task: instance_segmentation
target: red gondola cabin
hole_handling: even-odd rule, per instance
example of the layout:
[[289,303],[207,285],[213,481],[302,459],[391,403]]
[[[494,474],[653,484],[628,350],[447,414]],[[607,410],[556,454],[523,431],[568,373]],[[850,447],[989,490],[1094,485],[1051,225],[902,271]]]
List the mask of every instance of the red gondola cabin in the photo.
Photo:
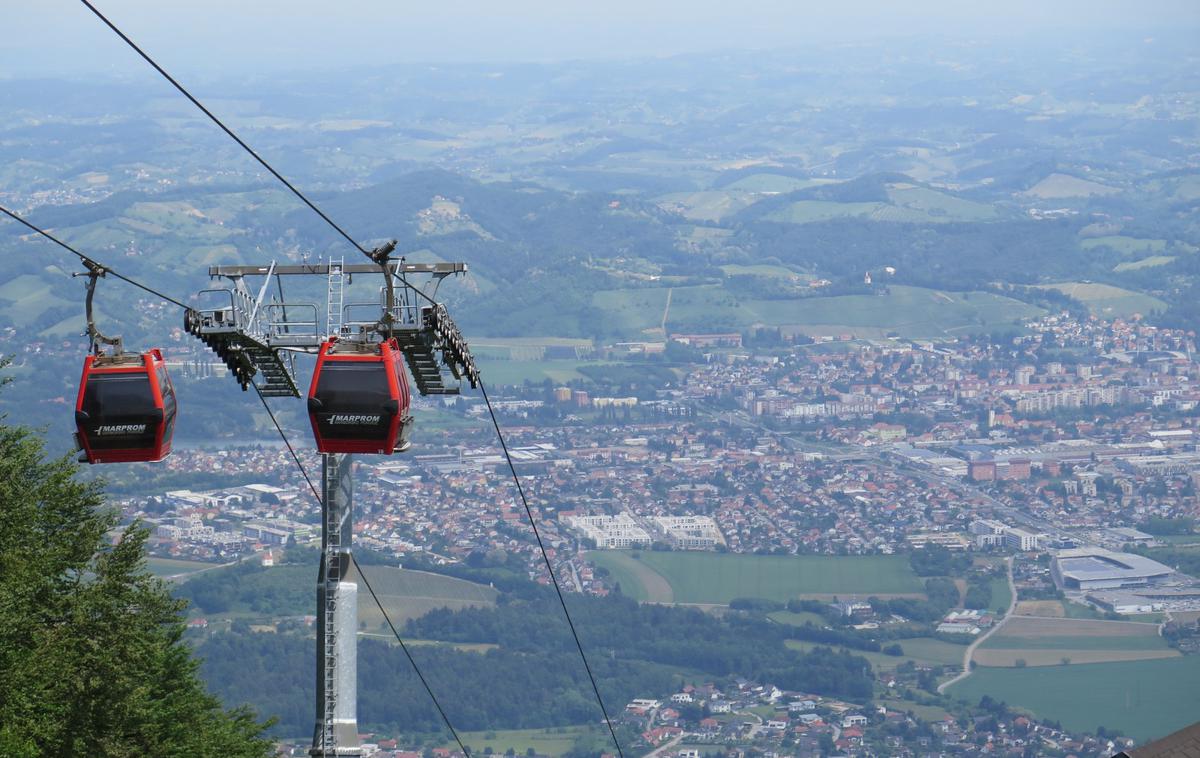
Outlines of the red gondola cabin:
[[411,425],[409,387],[402,354],[394,337],[377,344],[338,341],[334,338],[325,342],[320,349],[308,397],[308,409],[318,450],[323,453],[366,453],[389,454],[406,450],[409,446],[408,435]]
[[148,462],[160,461],[170,453],[177,410],[177,399],[160,349],[153,349],[143,354],[89,355],[84,362],[75,415],[78,442],[83,454],[80,459],[89,463]]

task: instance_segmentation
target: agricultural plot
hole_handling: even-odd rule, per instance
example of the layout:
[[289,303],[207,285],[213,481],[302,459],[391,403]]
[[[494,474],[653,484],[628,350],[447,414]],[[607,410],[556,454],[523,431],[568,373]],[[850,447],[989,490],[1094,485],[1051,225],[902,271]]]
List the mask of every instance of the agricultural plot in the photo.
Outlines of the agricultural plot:
[[1121,253],[1130,255],[1137,254],[1160,253],[1166,249],[1166,240],[1160,239],[1142,239],[1117,235],[1086,239],[1080,242],[1080,247],[1086,250],[1102,247],[1106,247]]
[[1099,727],[1118,729],[1139,740],[1151,740],[1195,722],[1200,689],[1200,656],[1186,656],[1181,658],[1045,667],[1013,668],[981,668],[949,689],[949,695],[976,704],[984,694],[1030,711],[1041,717],[1060,721],[1066,729],[1078,731],[1094,731]]
[[622,593],[641,602],[670,603],[674,600],[672,589],[668,581],[644,562],[634,559],[630,553],[625,551],[592,551],[586,554],[588,560],[610,572],[610,580],[619,585]]
[[[370,566],[365,568],[367,577],[393,623],[398,625],[438,608],[457,610],[470,607],[489,607],[494,605],[498,592],[490,587],[451,577],[419,571],[406,570],[383,566]],[[369,630],[381,628],[385,623],[382,614],[368,596],[359,600],[359,621]]]
[[686,193],[673,193],[656,198],[655,202],[663,209],[676,212],[688,219],[699,221],[718,221],[733,215],[761,199],[762,195],[741,191],[725,191],[714,190]]
[[973,659],[980,666],[1003,667],[1032,666],[1059,666],[1066,660],[1074,664],[1178,657],[1179,653],[1169,647],[1159,634],[1156,624],[1082,619],[1063,619],[1020,616],[1011,619],[975,651]]
[[1015,616],[1062,618],[1066,615],[1062,602],[1057,600],[1028,600],[1018,602],[1014,611]]
[[796,328],[815,334],[851,334],[875,339],[891,332],[910,338],[933,338],[986,330],[1040,315],[1044,311],[1034,306],[991,293],[954,293],[895,284],[884,294],[768,300],[740,299],[718,285],[673,288],[669,311],[667,311],[667,288],[649,288],[595,292],[592,303],[615,330],[633,335],[658,328],[666,310],[668,331],[696,328],[729,329],[756,324]]
[[[501,755],[511,749],[518,755],[525,755],[531,748],[537,755],[554,757],[564,755],[579,741],[590,742],[597,752],[604,748],[606,732],[602,733],[596,726],[583,725],[537,729],[484,731],[459,733],[464,743],[473,754],[483,754],[489,747],[494,755]],[[451,740],[442,747],[457,749],[457,743]]]
[[1066,282],[1049,285],[1036,285],[1040,287],[1056,289],[1084,303],[1094,315],[1105,318],[1126,317],[1136,313],[1147,315],[1153,312],[1165,310],[1168,305],[1160,299],[1130,290],[1104,284],[1081,282]]
[[182,577],[201,570],[214,568],[217,564],[194,561],[164,558],[150,557],[147,561],[147,568],[151,574],[166,579]]
[[[616,560],[627,572],[616,577],[627,595],[648,599],[667,596],[659,579],[669,588],[672,602],[687,604],[726,604],[738,597],[769,599],[782,602],[796,597],[869,596],[921,595],[923,586],[903,556],[768,556],[695,552],[666,552],[644,551],[637,560],[631,554],[605,552],[590,553],[608,562],[604,564],[612,570],[611,554],[621,556]],[[634,563],[641,565],[640,571],[632,569]],[[630,590],[626,590],[625,580],[630,582]]]
[[[846,652],[866,658],[876,668],[890,671],[908,660],[919,665],[944,666],[961,666],[965,646],[958,645],[930,638],[897,639],[904,652],[902,656],[893,656],[881,653],[845,648],[835,648],[841,652]],[[791,649],[806,652],[818,647],[832,647],[827,644],[798,640],[787,640],[785,644]]]
[[1060,173],[1052,173],[1022,194],[1039,199],[1051,199],[1077,197],[1101,196],[1120,192],[1119,189],[1091,181]]

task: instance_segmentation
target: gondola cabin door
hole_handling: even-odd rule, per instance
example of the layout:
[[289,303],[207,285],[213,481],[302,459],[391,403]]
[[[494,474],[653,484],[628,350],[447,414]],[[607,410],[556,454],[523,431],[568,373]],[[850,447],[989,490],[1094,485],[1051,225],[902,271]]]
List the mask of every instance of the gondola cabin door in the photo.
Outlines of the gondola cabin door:
[[170,453],[177,410],[177,399],[160,350],[153,349],[143,354],[89,355],[84,361],[75,414],[78,442],[82,452],[81,459],[91,464],[160,461]]
[[318,450],[323,453],[364,453],[389,454],[405,451],[409,447],[408,434],[411,426],[409,385],[401,351],[394,337],[377,344],[335,340],[324,342],[320,350],[308,398],[309,414]]

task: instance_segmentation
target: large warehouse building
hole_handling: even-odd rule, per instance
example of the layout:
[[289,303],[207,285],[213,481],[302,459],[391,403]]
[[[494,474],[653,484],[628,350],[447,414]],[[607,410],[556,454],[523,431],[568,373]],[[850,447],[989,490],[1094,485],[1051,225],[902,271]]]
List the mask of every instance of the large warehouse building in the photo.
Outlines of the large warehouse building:
[[1059,551],[1052,564],[1052,572],[1055,580],[1063,589],[1088,591],[1093,590],[1141,587],[1164,580],[1175,571],[1170,567],[1140,555],[1115,552],[1099,548],[1081,548]]

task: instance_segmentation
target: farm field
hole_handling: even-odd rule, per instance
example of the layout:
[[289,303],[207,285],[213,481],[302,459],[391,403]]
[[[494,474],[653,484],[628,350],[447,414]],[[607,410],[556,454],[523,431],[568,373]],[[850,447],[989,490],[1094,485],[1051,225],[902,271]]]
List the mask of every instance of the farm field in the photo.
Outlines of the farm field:
[[587,377],[578,371],[579,367],[586,364],[599,365],[594,362],[568,359],[558,360],[497,360],[482,356],[478,362],[481,372],[489,383],[495,385],[520,385],[526,382],[539,383],[548,378],[555,383],[560,384],[575,380],[587,381]]
[[147,569],[156,576],[164,578],[183,576],[205,569],[212,568],[218,564],[195,561],[153,557],[148,557],[147,562]]
[[1113,235],[1086,239],[1080,242],[1080,248],[1089,250],[1099,247],[1106,247],[1125,254],[1137,254],[1160,253],[1166,249],[1166,240],[1160,239],[1143,239],[1118,235]]
[[1057,600],[1027,600],[1018,602],[1014,611],[1015,616],[1047,617],[1052,618],[1062,618],[1066,616],[1062,603]]
[[[781,601],[803,596],[814,597],[888,595],[921,595],[923,586],[903,556],[769,556],[692,552],[666,552],[644,551],[637,554],[612,551],[597,551],[588,554],[594,561],[598,555],[611,572],[613,565],[620,565],[626,573],[614,576],[625,594],[642,599],[689,604],[728,604],[733,598],[750,597]],[[670,589],[671,601],[664,600],[665,593],[654,577],[662,579]],[[638,563],[645,570],[635,570]],[[633,583],[627,590],[625,581]]]
[[641,602],[670,603],[675,599],[671,586],[665,578],[641,561],[634,559],[629,551],[591,551],[586,554],[587,559],[610,572],[612,581],[620,585],[622,593]]
[[[571,750],[575,743],[582,738],[592,741],[598,751],[606,736],[595,727],[586,725],[537,729],[460,732],[464,743],[472,753],[481,755],[490,747],[495,755],[502,755],[511,747],[517,755],[524,755],[530,748],[540,755],[560,756]],[[457,744],[450,740],[442,746],[457,749]]]
[[811,612],[802,612],[779,611],[768,614],[768,618],[781,624],[792,626],[803,626],[810,623],[817,626],[825,626],[829,623],[819,614]]
[[[769,326],[802,327],[804,331],[839,334],[847,333],[863,337],[881,337],[892,331],[907,338],[936,337],[989,329],[1041,314],[1042,309],[992,293],[956,293],[899,285],[891,286],[886,294],[819,297],[776,300],[739,300],[717,284],[674,288],[667,320],[668,330],[699,328],[734,328],[759,323]],[[618,330],[631,334],[659,328],[667,301],[668,287],[597,291],[591,301]]]
[[1137,292],[1105,284],[1078,282],[1066,282],[1049,285],[1034,285],[1041,288],[1056,289],[1084,303],[1094,315],[1105,318],[1126,317],[1137,312],[1148,316],[1151,312],[1165,310],[1166,303],[1157,298]]
[[1200,656],[1187,656],[1178,659],[1137,661],[1029,668],[981,668],[948,690],[950,695],[974,703],[985,694],[1014,706],[1030,710],[1039,716],[1060,721],[1067,730],[1094,731],[1099,727],[1118,729],[1139,740],[1148,740],[1163,736],[1194,722],[1200,689]]
[[[835,649],[866,658],[874,667],[890,671],[906,661],[927,665],[960,666],[966,647],[930,638],[915,638],[894,641],[902,646],[904,654],[900,656],[893,656],[881,653],[844,648]],[[819,647],[834,647],[827,644],[801,640],[787,640],[785,644],[791,649],[804,652]]]
[[[498,592],[493,588],[456,578],[420,571],[407,570],[384,566],[368,566],[365,570],[372,587],[394,623],[398,626],[437,608],[448,608],[456,610],[468,607],[493,606]],[[376,630],[386,627],[382,614],[362,587],[358,605],[360,625],[365,624],[365,630]]]
[[1012,599],[1012,593],[1007,580],[1007,575],[994,577],[990,580],[989,585],[991,592],[991,601],[989,607],[1002,613],[1007,612]]
[[1178,657],[1179,653],[1169,647],[1159,635],[1156,624],[1076,619],[1039,618],[1019,616],[1011,619],[975,651],[973,659],[980,666],[1005,667],[1021,665],[1017,661],[1024,661],[1026,666],[1059,666],[1064,658],[1075,664]]

